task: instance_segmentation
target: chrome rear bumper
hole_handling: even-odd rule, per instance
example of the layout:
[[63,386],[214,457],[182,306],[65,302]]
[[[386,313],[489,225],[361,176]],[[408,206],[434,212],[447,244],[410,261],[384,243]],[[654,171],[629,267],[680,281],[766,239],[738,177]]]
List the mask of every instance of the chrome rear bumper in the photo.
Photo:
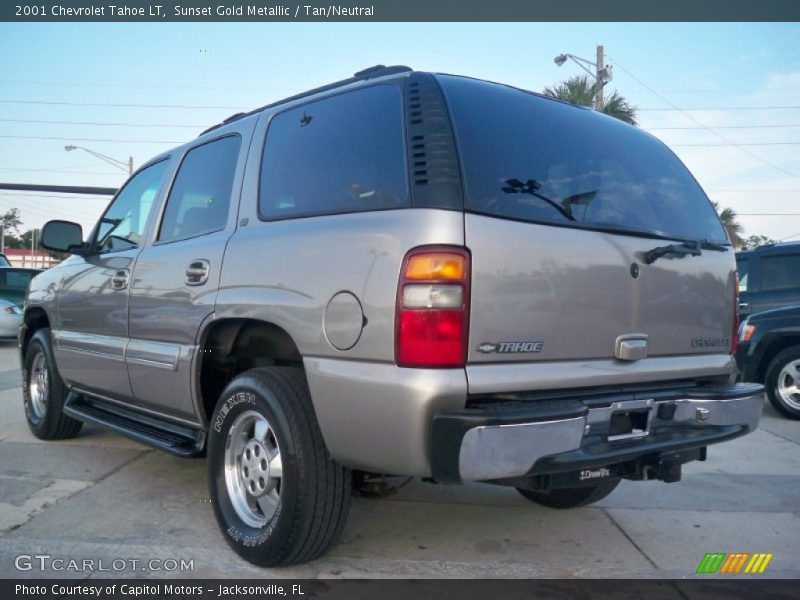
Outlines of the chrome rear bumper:
[[645,455],[665,455],[702,447],[743,435],[757,428],[763,405],[763,387],[752,383],[721,387],[691,388],[665,393],[661,390],[649,398],[647,393],[638,392],[634,397],[582,400],[553,401],[519,402],[514,407],[501,410],[469,410],[456,413],[438,413],[434,418],[432,438],[432,463],[434,479],[445,482],[493,480],[519,477],[534,473],[562,472],[635,460]]

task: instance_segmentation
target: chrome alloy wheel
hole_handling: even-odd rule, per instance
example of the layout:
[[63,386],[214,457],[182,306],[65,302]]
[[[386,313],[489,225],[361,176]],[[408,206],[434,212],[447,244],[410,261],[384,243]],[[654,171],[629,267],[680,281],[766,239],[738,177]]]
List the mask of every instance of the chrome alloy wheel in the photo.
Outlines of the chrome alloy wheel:
[[225,479],[229,497],[238,516],[249,526],[259,528],[265,526],[274,515],[279,505],[281,488],[282,468],[281,453],[276,436],[265,416],[255,411],[247,411],[238,416],[232,424],[226,441],[225,458]]
[[779,396],[786,405],[796,410],[800,410],[800,360],[794,360],[785,365],[781,370],[777,379],[777,391]]
[[36,354],[31,366],[28,385],[28,391],[32,409],[34,414],[37,419],[42,419],[46,413],[49,395],[49,374],[44,353],[40,352]]

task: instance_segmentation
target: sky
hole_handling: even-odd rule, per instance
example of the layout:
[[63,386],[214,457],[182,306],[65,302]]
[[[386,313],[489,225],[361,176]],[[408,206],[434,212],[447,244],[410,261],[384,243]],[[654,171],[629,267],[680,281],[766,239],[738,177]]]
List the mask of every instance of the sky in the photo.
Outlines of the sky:
[[[560,53],[570,53],[594,61],[596,44],[602,44],[615,73],[605,92],[616,90],[637,107],[640,126],[663,140],[685,162],[712,200],[738,211],[745,234],[800,241],[800,24],[794,23],[396,23],[200,23],[0,24],[0,182],[120,187],[127,172],[80,150],[65,152],[64,145],[82,146],[124,162],[131,156],[136,167],[158,153],[185,142],[226,117],[350,75],[374,64],[402,64],[421,70],[469,75],[537,91],[583,71],[571,61],[558,68],[552,59]],[[80,222],[87,232],[100,215],[108,198],[0,191],[0,212],[19,207],[25,231],[55,217]]]

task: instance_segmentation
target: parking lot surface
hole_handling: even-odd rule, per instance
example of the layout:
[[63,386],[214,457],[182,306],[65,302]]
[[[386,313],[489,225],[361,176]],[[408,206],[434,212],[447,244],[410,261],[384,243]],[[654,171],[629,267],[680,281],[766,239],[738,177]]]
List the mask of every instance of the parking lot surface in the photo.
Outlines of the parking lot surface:
[[[0,342],[0,577],[169,577],[360,578],[409,577],[457,578],[468,577],[572,577],[691,578],[706,552],[766,552],[774,555],[763,577],[800,578],[800,423],[780,417],[766,404],[760,428],[753,434],[709,449],[708,462],[685,465],[681,483],[623,481],[614,493],[596,505],[563,512],[531,504],[512,489],[480,484],[441,486],[414,480],[394,494],[381,500],[355,498],[341,542],[326,556],[305,566],[261,570],[241,560],[228,547],[216,525],[208,496],[205,466],[203,459],[180,459],[88,425],[77,439],[64,442],[43,442],[33,437],[25,424],[17,349],[12,342]],[[57,559],[94,562],[90,570],[40,570],[39,565]],[[191,565],[184,570],[171,570],[180,560]],[[21,559],[46,555],[51,559]]]

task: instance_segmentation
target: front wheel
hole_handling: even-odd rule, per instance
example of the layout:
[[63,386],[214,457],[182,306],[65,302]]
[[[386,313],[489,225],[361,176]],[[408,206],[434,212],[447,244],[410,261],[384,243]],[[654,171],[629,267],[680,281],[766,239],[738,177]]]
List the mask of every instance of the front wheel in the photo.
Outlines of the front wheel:
[[548,492],[541,492],[518,488],[519,493],[529,500],[538,504],[552,508],[563,509],[579,507],[594,503],[604,498],[614,491],[620,480],[615,479],[593,485],[571,488],[554,489]]
[[793,419],[800,420],[800,346],[794,346],[780,352],[771,362],[768,368],[765,380],[767,396],[774,408],[785,416]]
[[327,452],[313,409],[303,371],[296,368],[268,367],[252,369],[236,377],[224,390],[211,420],[207,453],[210,493],[217,521],[229,545],[243,558],[259,566],[277,566],[302,563],[318,558],[333,545],[340,534],[349,512],[352,484],[351,472],[334,462]]
[[52,349],[50,331],[47,327],[35,332],[27,346],[23,361],[23,398],[26,420],[30,430],[38,439],[49,440],[71,439],[77,436],[83,423],[62,413],[67,391],[57,369]]

